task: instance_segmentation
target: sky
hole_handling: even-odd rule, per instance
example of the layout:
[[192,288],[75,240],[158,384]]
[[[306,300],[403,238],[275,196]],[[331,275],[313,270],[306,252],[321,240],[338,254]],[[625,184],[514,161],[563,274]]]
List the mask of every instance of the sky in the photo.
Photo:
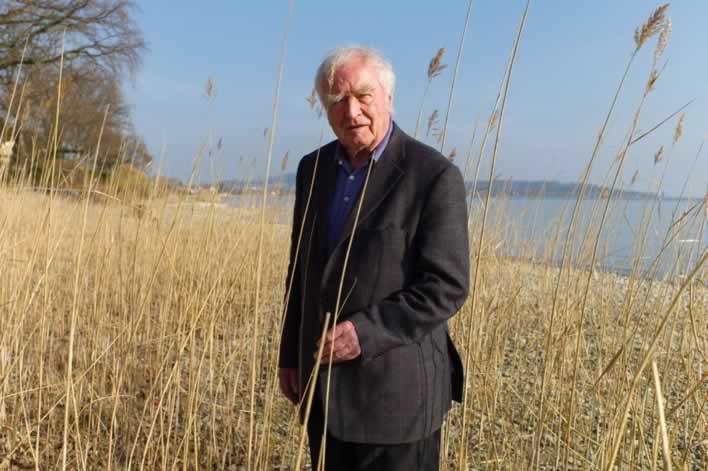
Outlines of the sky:
[[[317,148],[324,131],[324,143],[335,138],[324,119],[311,110],[306,99],[312,90],[315,70],[327,51],[339,46],[362,45],[379,49],[393,64],[397,78],[394,120],[405,131],[412,135],[427,80],[428,63],[438,49],[444,46],[446,70],[433,81],[423,106],[423,121],[436,109],[444,117],[468,4],[466,0],[417,1],[360,0],[356,2],[293,0],[289,22],[287,0],[193,2],[184,0],[140,0],[135,16],[149,44],[140,71],[124,85],[137,132],[143,135],[161,173],[187,180],[193,172],[198,183],[265,175],[268,143],[264,130],[270,129],[284,33],[288,31],[270,174],[280,175],[283,155],[288,152],[287,172],[294,172],[300,157]],[[596,138],[634,47],[633,32],[660,3],[642,0],[598,0],[592,1],[532,0],[513,72],[494,175],[500,179],[578,181],[589,160]],[[648,130],[688,102],[681,140],[672,145],[677,116],[630,148],[622,176],[624,186],[643,191],[654,191],[661,182],[665,194],[703,196],[708,190],[708,148],[698,153],[708,131],[708,3],[703,0],[677,0],[668,10],[673,25],[671,37],[660,63],[664,70],[642,109],[638,124],[639,133]],[[479,134],[490,114],[525,4],[523,0],[474,0],[457,76],[444,154],[457,150],[456,163],[463,168],[470,148],[475,159],[479,152]],[[656,39],[642,48],[630,70],[590,179],[602,184],[629,131],[649,75]],[[480,178],[488,179],[490,157],[485,153]],[[663,145],[663,160],[655,165],[654,154]],[[421,136],[430,145],[440,148],[434,137]],[[215,94],[207,96],[207,81],[211,79]],[[469,146],[477,125],[477,142]]]

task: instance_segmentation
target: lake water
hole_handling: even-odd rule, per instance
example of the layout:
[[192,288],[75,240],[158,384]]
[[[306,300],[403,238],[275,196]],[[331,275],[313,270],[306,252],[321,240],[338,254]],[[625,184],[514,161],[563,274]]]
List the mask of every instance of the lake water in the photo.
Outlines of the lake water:
[[[702,200],[612,200],[599,239],[595,266],[600,270],[628,273],[635,267],[644,276],[679,276],[690,272],[700,255],[708,245],[708,211]],[[485,236],[496,243],[493,248],[496,255],[559,263],[576,199],[548,198],[501,198],[491,199]],[[579,208],[572,248],[573,265],[587,267],[607,200],[585,200]],[[268,196],[269,213],[275,222],[290,224],[293,195]],[[475,240],[478,236],[482,218],[483,202],[476,200],[471,203],[470,220],[470,234]],[[234,195],[224,202],[235,207],[260,207],[261,195]]]
[[[634,266],[645,276],[683,275],[690,271],[708,244],[707,210],[700,200],[612,200],[599,237],[596,261],[596,268],[628,274]],[[540,199],[512,198],[494,200],[490,207],[492,227],[502,231],[499,238],[508,242],[507,252],[511,255],[537,258],[559,263],[563,245],[567,237],[569,224],[575,203],[574,199]],[[576,235],[573,239],[573,259],[575,265],[588,266],[607,200],[585,200],[580,206],[576,220]]]

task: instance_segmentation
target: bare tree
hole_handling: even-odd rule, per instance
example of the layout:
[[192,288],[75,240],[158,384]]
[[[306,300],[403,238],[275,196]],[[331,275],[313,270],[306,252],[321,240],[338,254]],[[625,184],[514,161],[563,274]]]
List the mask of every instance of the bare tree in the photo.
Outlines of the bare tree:
[[58,72],[46,74],[47,65],[42,67],[44,74],[28,73],[24,83],[25,96],[24,111],[21,120],[27,132],[23,133],[20,139],[20,154],[25,153],[25,159],[30,158],[24,150],[29,149],[30,141],[45,143],[51,142],[54,130],[57,99],[61,99],[61,109],[58,132],[57,154],[60,159],[80,159],[92,154],[100,140],[99,166],[108,170],[118,163],[128,162],[140,168],[148,164],[151,159],[141,138],[136,134],[131,121],[128,107],[124,100],[119,79],[108,72],[85,64],[79,67],[73,66],[63,71],[61,87],[58,83]]
[[[143,36],[133,17],[137,7],[133,0],[0,0],[0,111],[10,95],[16,80],[18,68],[22,66],[21,76],[23,103],[22,120],[25,132],[19,138],[17,154],[29,157],[31,147],[34,153],[33,161],[43,160],[52,139],[57,100],[61,99],[61,115],[56,146],[60,157],[82,158],[94,149],[101,134],[101,166],[107,168],[125,160],[143,168],[151,159],[142,138],[135,134],[121,90],[122,81],[138,69],[142,53],[146,48]],[[37,142],[48,146],[37,151]]]
[[130,0],[4,0],[0,6],[0,73],[8,79],[21,63],[30,66],[58,63],[63,55],[65,62],[87,62],[118,75],[125,71],[134,72],[139,65],[141,54],[145,49],[145,42],[141,31],[135,22],[132,15],[137,6]]

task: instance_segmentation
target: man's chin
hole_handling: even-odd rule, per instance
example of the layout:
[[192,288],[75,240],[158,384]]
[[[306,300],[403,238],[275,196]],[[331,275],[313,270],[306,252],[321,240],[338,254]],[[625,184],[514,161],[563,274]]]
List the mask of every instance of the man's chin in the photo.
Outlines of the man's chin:
[[353,140],[349,140],[345,146],[350,152],[358,153],[365,150],[371,146],[372,139],[363,140],[361,139],[357,139]]

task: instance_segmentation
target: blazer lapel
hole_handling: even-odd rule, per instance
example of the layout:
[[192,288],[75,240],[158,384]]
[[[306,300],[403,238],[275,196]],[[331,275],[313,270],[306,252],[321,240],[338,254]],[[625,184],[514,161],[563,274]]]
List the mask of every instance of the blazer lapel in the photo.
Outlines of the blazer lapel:
[[336,176],[337,167],[335,158],[336,146],[336,141],[329,149],[323,150],[319,160],[313,197],[313,201],[317,223],[316,228],[316,239],[313,245],[322,257],[325,257],[325,253],[327,242],[327,233],[330,213],[336,182]]
[[364,197],[358,223],[359,227],[382,202],[393,188],[403,172],[398,165],[398,160],[403,157],[403,152],[401,138],[401,132],[394,123],[391,137],[383,153],[376,162],[370,163],[374,167],[370,169],[369,179],[365,189],[363,188],[357,201],[348,217],[344,227],[332,251],[333,254],[338,248],[352,233],[353,226],[360,200]]

